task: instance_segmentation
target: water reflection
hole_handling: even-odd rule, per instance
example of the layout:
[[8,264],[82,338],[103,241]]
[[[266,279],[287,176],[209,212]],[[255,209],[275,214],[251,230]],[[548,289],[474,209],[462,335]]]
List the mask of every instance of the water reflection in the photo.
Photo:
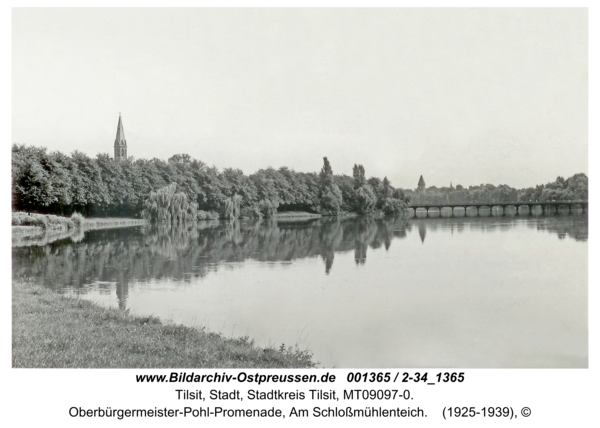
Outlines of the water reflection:
[[261,344],[306,344],[325,366],[368,367],[587,367],[587,215],[557,216],[443,216],[436,218],[399,218],[387,221],[364,218],[333,219],[329,218],[297,222],[218,221],[202,222],[186,228],[142,227],[85,232],[83,237],[13,243],[13,278],[32,277],[39,283],[145,316],[152,315],[229,334],[249,335]]
[[419,236],[424,243],[427,231],[436,231],[440,228],[453,234],[454,230],[461,234],[464,230],[479,231],[507,231],[524,224],[529,228],[558,235],[558,239],[570,238],[579,241],[588,241],[588,226],[587,215],[545,216],[534,217],[514,216],[501,216],[497,217],[489,216],[449,216],[433,217],[418,216],[409,218],[411,224],[418,224]]
[[227,264],[229,269],[246,260],[283,263],[305,258],[322,257],[326,276],[332,272],[336,253],[353,252],[356,266],[362,266],[367,262],[368,250],[384,247],[387,252],[395,239],[405,239],[415,226],[423,245],[428,233],[462,233],[466,230],[477,232],[506,231],[524,224],[528,228],[557,235],[558,239],[571,239],[587,242],[588,234],[587,216],[524,218],[514,217],[482,217],[398,218],[391,220],[378,220],[367,218],[340,219],[330,218],[300,222],[220,221],[202,222],[192,227],[149,227],[94,231],[72,238],[50,241],[44,236],[40,242],[24,245],[27,241],[19,240],[13,248],[13,277],[35,277],[37,282],[56,289],[73,288],[83,292],[92,284],[116,284],[120,308],[127,308],[129,282],[169,279],[188,282],[193,278],[201,278]]
[[12,234],[12,247],[39,245],[45,245],[54,242],[69,239],[73,242],[77,243],[83,239],[85,234],[84,230],[80,229],[72,230],[51,231],[45,230],[36,235],[30,235]]

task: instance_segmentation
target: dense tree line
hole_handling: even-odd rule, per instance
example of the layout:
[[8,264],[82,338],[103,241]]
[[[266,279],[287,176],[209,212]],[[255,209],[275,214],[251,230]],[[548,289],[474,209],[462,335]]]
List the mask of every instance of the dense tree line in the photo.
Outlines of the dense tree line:
[[388,179],[367,178],[363,165],[354,165],[352,176],[335,174],[327,157],[319,174],[296,172],[285,167],[262,169],[251,175],[246,175],[239,169],[227,168],[221,171],[185,154],[174,155],[166,161],[154,158],[150,160],[129,158],[116,163],[108,154],[99,154],[94,159],[76,150],[69,156],[59,152],[49,152],[44,148],[13,144],[12,149],[12,209],[64,215],[80,212],[87,216],[116,216],[139,217],[143,215],[161,222],[167,219],[182,221],[207,218],[232,218],[241,216],[268,217],[282,211],[304,211],[336,216],[344,213],[397,215],[402,213],[407,202],[432,203],[540,202],[558,200],[588,200],[588,178],[584,173],[565,179],[559,176],[555,182],[519,190],[506,185],[484,184],[467,188],[460,185],[440,188],[433,186],[422,192],[394,188]]
[[414,191],[404,191],[411,201],[420,203],[437,204],[489,203],[530,202],[575,201],[588,200],[588,178],[585,174],[581,173],[566,179],[560,176],[553,182],[523,189],[518,189],[505,185],[495,186],[491,184],[482,184],[478,186],[471,186],[467,188],[460,185],[439,188],[432,186],[422,192]]
[[353,177],[335,175],[326,157],[320,173],[299,173],[284,167],[262,169],[250,176],[237,169],[227,168],[221,171],[185,154],[174,155],[166,161],[154,158],[150,160],[129,158],[116,163],[108,154],[100,154],[93,158],[75,150],[70,156],[57,152],[48,152],[46,148],[14,144],[12,148],[12,209],[66,215],[77,211],[87,216],[116,216],[139,217],[143,215],[158,222],[190,220],[215,217],[232,218],[241,216],[270,217],[281,211],[303,211],[333,215],[355,212],[361,214],[373,213],[400,214],[406,205],[405,197],[401,190],[393,188],[387,178],[366,180],[364,168],[355,164]]

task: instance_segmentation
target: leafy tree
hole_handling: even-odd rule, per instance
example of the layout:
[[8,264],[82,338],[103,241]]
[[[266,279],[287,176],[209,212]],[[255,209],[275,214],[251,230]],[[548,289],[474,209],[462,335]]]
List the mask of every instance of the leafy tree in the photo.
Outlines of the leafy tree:
[[[352,176],[334,175],[329,160],[325,157],[320,173],[299,173],[285,167],[262,169],[248,176],[238,169],[226,168],[221,172],[186,154],[177,154],[165,161],[156,158],[148,160],[128,158],[116,163],[108,154],[100,154],[93,158],[75,150],[70,156],[57,152],[48,153],[45,148],[12,144],[12,208],[68,215],[75,211],[88,215],[119,215],[136,216],[148,209],[146,202],[153,200],[160,190],[162,195],[171,184],[178,189],[170,196],[171,222],[186,222],[192,219],[222,217],[237,217],[241,215],[272,216],[278,211],[306,211],[337,215],[343,212],[370,213],[392,215],[400,214],[410,200],[426,203],[453,203],[530,202],[588,200],[588,177],[583,173],[568,178],[558,177],[554,182],[519,190],[506,185],[483,184],[466,188],[460,185],[440,188],[432,186],[425,192],[417,194],[414,190],[395,189],[386,177],[382,180],[373,176],[367,180],[363,165],[354,165]],[[161,221],[166,221],[167,214],[162,213]]]
[[151,192],[150,196],[145,200],[145,208],[143,212],[143,217],[149,220],[153,223],[182,224],[188,221],[195,221],[194,215],[197,211],[197,207],[195,203],[190,204],[185,193],[181,192],[176,192],[177,186],[176,182],[162,188],[155,192]]
[[363,166],[355,164],[353,168],[354,190],[353,204],[356,212],[360,214],[366,214],[373,210],[377,201],[377,199],[371,187],[367,182],[365,178],[365,171]]
[[343,200],[341,191],[334,181],[332,169],[327,157],[323,157],[324,163],[319,176],[320,180],[320,190],[321,210],[325,213],[331,213],[337,215],[340,211]]
[[52,204],[55,200],[52,194],[51,181],[49,174],[35,158],[33,158],[24,165],[24,169],[17,181],[15,188],[17,196],[16,201],[18,206],[28,211],[42,209]]

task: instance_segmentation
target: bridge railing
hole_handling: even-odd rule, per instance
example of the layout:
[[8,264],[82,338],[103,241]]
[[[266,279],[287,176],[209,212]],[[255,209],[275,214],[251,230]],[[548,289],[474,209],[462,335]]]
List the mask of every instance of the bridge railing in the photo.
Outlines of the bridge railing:
[[408,207],[415,206],[423,207],[430,206],[441,206],[448,207],[469,205],[467,206],[484,205],[539,205],[546,204],[550,205],[559,204],[586,204],[589,202],[581,199],[576,201],[530,201],[508,202],[489,201],[471,202],[426,202],[422,203],[416,202],[417,203],[409,202]]
[[575,200],[571,201],[529,201],[507,202],[484,201],[476,202],[463,202],[441,203],[416,203],[410,202],[408,205],[409,208],[419,207],[434,207],[473,206],[507,205],[512,205],[516,206],[525,205],[547,205],[570,204],[588,204],[588,200]]

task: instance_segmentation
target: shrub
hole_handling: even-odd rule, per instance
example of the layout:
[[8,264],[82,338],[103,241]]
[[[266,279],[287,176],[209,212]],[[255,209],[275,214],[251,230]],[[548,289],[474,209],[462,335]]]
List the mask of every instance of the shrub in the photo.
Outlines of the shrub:
[[216,212],[212,211],[208,211],[198,210],[197,213],[197,219],[200,220],[214,220],[219,219],[219,214]]
[[27,214],[20,212],[12,212],[12,225],[17,226],[23,225],[24,223],[27,219]]
[[71,217],[71,221],[73,222],[74,227],[78,229],[82,229],[84,224],[84,218],[80,213],[76,212],[74,212]]
[[45,216],[41,215],[34,215],[36,216],[32,216],[32,225],[36,225],[42,227],[43,230],[47,230],[49,227],[49,222],[47,218]]
[[82,227],[84,219],[80,214],[76,213],[70,218],[53,215],[36,214],[34,213],[29,214],[24,212],[12,212],[12,225],[23,226],[39,226],[44,230],[56,228],[72,229],[76,227]]
[[403,213],[407,205],[404,201],[398,199],[392,198],[387,198],[383,201],[382,212],[386,215],[399,215]]
[[38,226],[45,230],[49,227],[49,222],[47,216],[39,214],[30,214],[23,212],[12,212],[12,225],[31,226]]
[[39,215],[46,218],[50,227],[66,227],[67,229],[71,229],[75,226],[71,219],[65,217],[61,217],[54,215],[45,215],[47,216]]
[[240,212],[240,216],[242,217],[259,218],[261,217],[261,213],[257,205],[253,205],[251,206],[242,208]]
[[262,217],[269,218],[275,217],[279,203],[277,202],[271,202],[270,200],[266,199],[261,201],[260,201],[258,205],[258,208]]
[[214,211],[208,211],[207,214],[207,218],[211,220],[216,220],[220,218],[219,213]]

